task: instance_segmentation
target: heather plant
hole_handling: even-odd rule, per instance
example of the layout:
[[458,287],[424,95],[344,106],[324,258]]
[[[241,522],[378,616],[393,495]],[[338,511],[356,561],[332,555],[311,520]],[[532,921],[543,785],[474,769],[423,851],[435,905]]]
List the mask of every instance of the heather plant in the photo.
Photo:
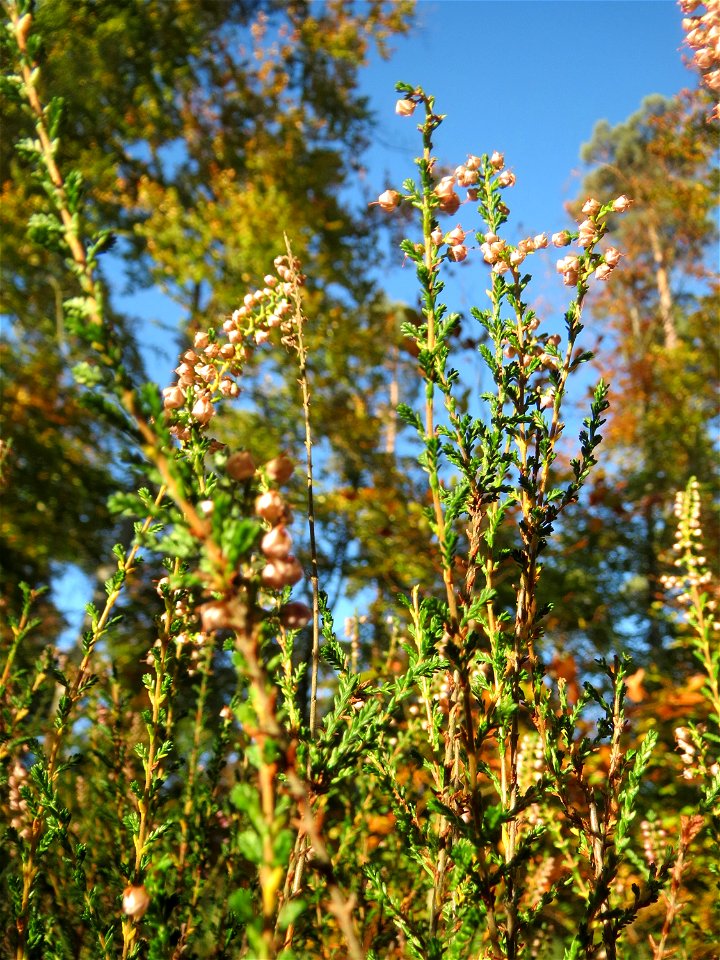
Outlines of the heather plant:
[[[279,237],[273,267],[230,313],[197,328],[167,387],[135,384],[108,316],[98,264],[113,235],[85,233],[81,174],[60,167],[61,103],[38,98],[38,44],[29,3],[8,2],[8,39],[16,65],[4,82],[29,115],[35,134],[18,145],[48,196],[48,208],[29,222],[34,239],[63,255],[79,291],[63,304],[66,329],[84,345],[86,358],[72,370],[90,411],[134,440],[138,489],[113,495],[110,509],[133,524],[130,542],[116,546],[103,602],[90,603],[78,651],[68,658],[49,641],[35,665],[19,657],[29,636],[43,627],[33,613],[38,593],[26,587],[22,615],[12,623],[0,684],[1,759],[7,820],[2,861],[4,950],[19,958],[391,958],[617,958],[646,910],[666,892],[666,918],[647,948],[658,958],[667,957],[691,844],[708,819],[716,845],[718,672],[714,619],[694,538],[698,499],[683,501],[680,547],[697,656],[706,672],[711,719],[677,734],[691,774],[704,784],[677,848],[648,858],[648,798],[643,796],[657,735],[629,730],[626,658],[599,661],[580,689],[550,673],[544,624],[553,599],[543,592],[543,552],[595,465],[609,388],[599,382],[566,470],[561,463],[566,398],[589,354],[581,345],[583,309],[593,283],[611,281],[622,254],[605,240],[610,215],[629,209],[629,197],[586,198],[577,229],[509,240],[507,192],[516,180],[500,152],[470,156],[451,173],[440,172],[433,141],[443,119],[423,89],[400,83],[399,117],[419,116],[421,147],[416,176],[376,201],[387,214],[406,207],[418,225],[401,250],[416,267],[422,321],[402,331],[415,344],[424,405],[398,411],[414,432],[428,491],[422,509],[437,581],[416,584],[387,614],[389,643],[381,655],[366,663],[359,640],[363,615],[352,620],[348,645],[338,637],[318,572],[313,465],[313,384],[308,365],[305,280],[290,238]],[[213,429],[242,389],[244,371],[270,341],[285,348],[295,364],[306,456],[303,469],[283,452],[268,460],[217,440]],[[471,310],[492,389],[470,398],[451,359],[458,318],[443,301],[445,271],[467,259],[489,284],[484,305]],[[115,659],[113,642],[130,588],[151,583],[153,633],[137,684]],[[556,265],[570,300],[558,329],[531,307],[529,262],[552,245],[566,252]],[[302,471],[307,499],[293,508],[308,521],[309,571],[293,552],[296,529],[287,484]],[[303,629],[313,632],[307,661],[296,650]],[[478,221],[451,225],[462,204]],[[292,594],[307,579],[312,603]]]

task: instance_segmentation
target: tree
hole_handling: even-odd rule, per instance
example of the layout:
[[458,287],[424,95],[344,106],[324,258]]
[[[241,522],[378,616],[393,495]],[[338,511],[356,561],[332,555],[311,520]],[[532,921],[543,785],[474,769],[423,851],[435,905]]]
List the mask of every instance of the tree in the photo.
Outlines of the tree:
[[[384,49],[389,36],[407,29],[413,3],[325,3],[320,10],[305,2],[237,0],[222,4],[69,3],[39,3],[35,27],[43,39],[43,83],[64,98],[61,158],[64,168],[79,170],[90,200],[84,210],[93,227],[116,225],[119,240],[115,271],[125,268],[131,288],[157,283],[182,305],[187,334],[203,317],[233,310],[251,282],[258,284],[287,232],[312,278],[313,340],[317,348],[318,392],[333,389],[315,423],[318,439],[337,451],[347,449],[346,437],[368,436],[355,450],[376,481],[381,473],[372,463],[384,421],[377,412],[354,405],[352,384],[384,348],[378,333],[387,334],[385,316],[374,300],[366,266],[373,258],[373,226],[350,208],[341,195],[368,135],[370,114],[356,86],[372,42]],[[91,533],[104,527],[106,490],[124,472],[110,467],[122,461],[123,435],[87,425],[80,395],[66,373],[78,359],[72,334],[63,327],[60,303],[73,293],[59,253],[42,252],[26,234],[27,215],[42,208],[45,199],[12,146],[31,131],[21,109],[8,98],[0,167],[4,245],[2,311],[13,323],[2,345],[10,375],[5,395],[5,415],[11,440],[17,425],[31,421],[39,396],[48,415],[43,449],[14,439],[9,457],[16,471],[6,490],[5,564],[9,594],[21,577],[34,586],[51,581],[51,566],[70,560],[91,571],[112,541],[112,530],[101,541]],[[298,404],[294,394],[286,406],[274,404],[275,419],[267,443],[269,455],[293,442]],[[112,317],[124,349],[124,362],[139,382],[144,374],[128,317]],[[23,498],[52,506],[42,539],[25,535],[37,517],[23,505]],[[252,429],[258,417],[228,422],[227,437]],[[277,375],[295,380],[286,358],[277,354]],[[67,498],[68,476],[60,464],[73,464],[74,497]],[[339,476],[338,488],[369,481],[358,476]],[[77,544],[63,535],[69,525],[86,533]],[[325,416],[325,409],[345,409],[348,417]],[[21,386],[29,381],[35,385],[32,398]]]
[[[590,166],[577,207],[590,195],[603,199],[625,193],[634,200],[630,213],[614,226],[613,241],[626,255],[616,281],[592,300],[593,321],[603,328],[597,362],[616,399],[603,432],[608,454],[605,469],[597,473],[589,497],[593,511],[584,519],[582,529],[567,530],[565,590],[572,599],[573,622],[557,620],[557,629],[568,637],[582,635],[605,647],[618,632],[629,637],[636,654],[655,663],[673,633],[665,618],[659,579],[664,570],[663,555],[672,544],[672,504],[675,493],[695,474],[707,492],[717,487],[716,449],[713,439],[718,379],[717,353],[712,341],[717,288],[709,260],[718,235],[712,217],[717,194],[717,173],[713,162],[718,133],[707,121],[707,101],[704,94],[685,92],[674,98],[648,97],[639,111],[614,129],[604,120],[597,124],[591,141],[582,148],[582,159]],[[572,559],[574,550],[582,549],[585,562],[579,567]],[[716,545],[717,528],[706,532]]]

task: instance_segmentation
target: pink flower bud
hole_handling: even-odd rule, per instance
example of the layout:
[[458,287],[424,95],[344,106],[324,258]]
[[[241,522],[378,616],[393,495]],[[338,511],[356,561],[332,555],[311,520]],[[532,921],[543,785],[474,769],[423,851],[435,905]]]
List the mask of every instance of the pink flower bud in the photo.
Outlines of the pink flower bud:
[[276,559],[266,565],[261,572],[261,581],[264,586],[273,589],[281,589],[286,586],[294,586],[303,576],[303,570],[298,560],[294,556],[289,556],[285,559]]
[[195,371],[196,377],[202,380],[206,383],[210,383],[215,379],[216,375],[215,368],[210,363],[196,366]]
[[163,404],[165,409],[177,409],[182,407],[185,402],[185,397],[182,390],[179,386],[172,386],[163,389],[162,393],[163,397]]
[[475,188],[471,188],[467,190],[467,200],[471,202],[477,201],[479,197],[479,190]]
[[255,331],[254,337],[256,344],[260,345],[269,341],[270,335],[268,331],[264,329],[259,329]]
[[705,83],[711,90],[720,91],[720,69],[718,69],[704,74],[703,79]]
[[595,276],[597,280],[603,281],[607,279],[611,273],[614,268],[607,264],[602,264],[597,267],[595,272]]
[[633,201],[625,195],[622,195],[613,201],[612,208],[613,211],[621,213],[626,212],[629,208]]
[[504,165],[504,154],[498,151],[494,151],[489,159],[490,165],[497,171],[501,170]]
[[466,237],[466,233],[462,229],[460,225],[459,225],[448,233],[445,238],[447,243],[452,246],[463,244]]
[[594,198],[588,198],[582,206],[582,213],[589,217],[595,217],[601,208],[601,204]]
[[497,176],[497,183],[502,188],[513,186],[516,182],[516,177],[510,170],[504,170]]
[[715,55],[713,51],[707,48],[704,48],[696,51],[693,58],[695,65],[701,70],[707,70],[712,66],[715,60]]
[[401,199],[400,194],[396,191],[388,189],[381,194],[375,202],[374,205],[379,205],[381,209],[387,212],[390,212],[400,205]]
[[440,246],[443,240],[443,234],[442,230],[437,226],[430,234],[431,239],[436,246]]
[[515,250],[511,252],[509,259],[511,266],[518,266],[523,262],[525,258],[525,254],[520,250]]
[[291,602],[280,608],[279,615],[280,621],[285,628],[289,630],[298,630],[305,626],[312,618],[312,611],[305,604],[298,602]]
[[571,241],[571,236],[567,229],[553,234],[551,239],[554,246],[559,247],[567,246]]
[[435,187],[435,192],[438,198],[442,200],[451,197],[454,193],[454,186],[455,178],[452,176],[448,176],[441,179]]
[[556,272],[563,273],[569,270],[578,270],[579,258],[574,255],[569,255],[557,261],[556,266]]
[[208,397],[203,395],[197,399],[191,410],[192,415],[200,424],[205,425],[211,420],[215,412],[214,407],[211,401]]
[[397,101],[395,105],[395,113],[402,117],[408,117],[412,116],[418,104],[414,100],[407,98],[402,98]]
[[448,197],[442,199],[439,205],[439,209],[445,213],[452,215],[457,212],[460,205],[460,199],[456,192],[452,192]]
[[560,345],[561,340],[561,336],[558,334],[554,334],[547,337],[547,342],[548,344],[556,347]]
[[472,170],[464,166],[459,166],[455,171],[455,175],[458,185],[465,188],[470,187],[478,183],[479,177],[477,170]]
[[257,497],[255,503],[255,511],[258,516],[272,524],[276,523],[285,515],[285,504],[280,494],[274,490],[269,490]]
[[510,270],[509,264],[502,260],[499,260],[493,264],[492,271],[498,275],[502,275]]
[[262,539],[260,547],[261,551],[264,555],[272,560],[279,559],[286,559],[291,552],[292,546],[292,539],[285,526],[281,524],[266,533]]
[[579,278],[579,274],[577,270],[568,270],[563,273],[563,281],[564,285],[571,286],[575,286],[577,283]]
[[597,240],[596,225],[592,219],[586,219],[579,225],[578,232],[578,244],[584,248],[589,246]]
[[542,249],[548,247],[548,238],[546,232],[541,234],[537,235],[533,238],[533,243],[536,250]]
[[492,250],[493,245],[489,243],[483,243],[480,248],[482,253],[485,261],[490,264],[494,264],[498,260],[498,256],[494,253],[493,248]]
[[616,267],[623,255],[616,247],[608,247],[604,253],[604,259],[606,264],[612,268]]
[[135,920],[140,920],[146,912],[150,904],[150,897],[144,885],[128,885],[123,892],[122,905],[123,911],[127,916]]
[[465,165],[468,169],[474,171],[479,169],[482,162],[480,157],[473,155],[469,155]]
[[274,482],[280,484],[286,484],[291,477],[294,471],[294,462],[287,456],[282,454],[265,463],[265,470],[268,477]]
[[195,378],[194,369],[193,367],[185,363],[181,363],[175,370],[178,375],[179,383],[183,386],[188,386],[194,383]]
[[219,385],[219,391],[223,397],[233,399],[239,395],[240,389],[237,383],[229,378],[223,378]]
[[203,632],[210,633],[219,630],[228,628],[231,623],[231,615],[229,605],[224,601],[212,601],[202,605],[198,608]]
[[448,258],[455,262],[461,262],[466,259],[468,252],[467,247],[462,244],[457,244],[448,248]]
[[209,345],[210,341],[207,332],[203,331],[199,331],[195,334],[193,342],[196,349],[205,349]]
[[255,463],[250,453],[246,451],[237,451],[230,455],[225,468],[228,476],[237,481],[247,480],[254,476],[256,468]]

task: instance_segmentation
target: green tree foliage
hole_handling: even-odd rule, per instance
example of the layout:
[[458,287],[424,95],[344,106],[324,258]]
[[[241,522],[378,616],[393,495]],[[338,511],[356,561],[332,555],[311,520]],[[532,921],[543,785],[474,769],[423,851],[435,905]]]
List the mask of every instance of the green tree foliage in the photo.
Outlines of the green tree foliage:
[[[370,115],[356,85],[372,43],[384,50],[391,35],[407,30],[412,3],[292,3],[237,0],[228,3],[56,2],[38,3],[35,28],[42,39],[42,89],[52,89],[65,104],[59,160],[68,169],[79,170],[90,201],[82,210],[89,222],[117,224],[117,274],[122,262],[132,289],[156,283],[180,303],[190,333],[202,318],[235,309],[250,282],[258,283],[289,232],[313,279],[308,295],[312,310],[319,422],[327,425],[327,466],[337,490],[382,484],[389,471],[381,451],[387,415],[357,398],[364,388],[380,400],[399,373],[377,364],[380,376],[368,372],[386,352],[387,310],[374,302],[366,267],[373,257],[371,226],[342,197],[368,137]],[[20,106],[9,98],[0,157],[4,274],[2,312],[12,320],[2,345],[8,378],[5,396],[6,437],[11,441],[3,561],[9,586],[23,578],[34,585],[51,581],[51,565],[71,560],[92,570],[102,555],[107,488],[128,470],[115,468],[125,441],[86,418],[79,393],[66,374],[78,357],[72,335],[65,330],[60,304],[74,292],[72,278],[63,273],[63,252],[39,249],[26,229],[29,214],[41,210],[46,199],[13,147],[33,130]],[[279,388],[270,407],[262,408],[248,378],[248,413],[228,418],[225,436],[237,445],[260,431],[269,455],[297,442],[298,429],[285,401],[295,385],[282,350],[275,353]],[[354,537],[359,515],[335,494],[327,528],[345,542]],[[116,315],[113,320],[124,347],[125,365],[141,381],[142,367],[128,318]],[[53,412],[29,444],[20,439],[38,408]],[[39,520],[33,502],[49,504],[41,538],[23,535]],[[67,525],[84,532],[77,543],[62,534]]]

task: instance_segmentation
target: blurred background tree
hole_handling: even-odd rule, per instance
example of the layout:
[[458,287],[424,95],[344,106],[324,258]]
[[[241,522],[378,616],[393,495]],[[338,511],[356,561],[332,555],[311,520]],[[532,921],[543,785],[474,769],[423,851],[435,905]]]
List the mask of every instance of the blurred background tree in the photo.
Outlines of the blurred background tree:
[[[718,172],[714,161],[719,140],[716,124],[707,123],[708,97],[700,91],[684,92],[673,98],[647,97],[638,112],[614,128],[600,120],[581,154],[588,169],[574,213],[589,195],[604,199],[626,193],[634,202],[630,212],[613,224],[612,242],[625,254],[621,269],[607,287],[592,296],[588,326],[597,331],[597,369],[611,385],[611,405],[603,432],[602,462],[591,478],[588,509],[568,516],[563,552],[556,559],[560,581],[553,588],[564,601],[553,614],[552,631],[561,642],[587,651],[628,646],[641,664],[657,664],[663,656],[673,658],[667,646],[673,635],[659,583],[674,535],[673,498],[696,475],[708,495],[717,491],[717,427],[718,356],[716,346],[717,277],[712,263],[718,237],[713,214],[717,203]],[[717,557],[718,533],[716,520],[707,524],[708,548]]]
[[[157,4],[59,1],[38,4],[34,28],[43,38],[42,85],[66,103],[59,159],[64,169],[80,169],[89,198],[89,228],[112,225],[120,239],[105,279],[113,292],[158,287],[178,303],[182,315],[177,346],[198,326],[219,323],[262,278],[288,234],[309,278],[311,376],[315,400],[313,420],[325,493],[320,498],[326,571],[344,577],[360,530],[383,557],[384,511],[371,503],[366,491],[378,488],[385,504],[395,499],[394,397],[406,371],[398,310],[382,301],[368,270],[376,260],[378,219],[349,199],[346,187],[357,174],[373,121],[357,82],[373,45],[385,52],[392,37],[410,29],[413,2],[328,3],[245,1]],[[4,246],[2,312],[11,322],[2,335],[5,503],[1,551],[6,602],[13,606],[20,579],[34,586],[51,583],[67,562],[94,573],[121,531],[109,521],[105,503],[111,488],[131,482],[122,436],[90,418],[68,372],[81,355],[63,327],[61,303],[74,292],[59,257],[40,249],[26,233],[29,214],[44,207],[45,198],[14,151],[14,143],[32,130],[17,104],[7,102],[0,160]],[[266,379],[247,381],[247,404],[222,427],[227,442],[273,455],[283,448],[299,455],[302,431],[293,358],[275,355],[272,392]],[[125,345],[127,365],[142,382],[151,349],[146,329],[115,309],[113,318]],[[369,561],[355,577],[398,587],[386,564]]]

